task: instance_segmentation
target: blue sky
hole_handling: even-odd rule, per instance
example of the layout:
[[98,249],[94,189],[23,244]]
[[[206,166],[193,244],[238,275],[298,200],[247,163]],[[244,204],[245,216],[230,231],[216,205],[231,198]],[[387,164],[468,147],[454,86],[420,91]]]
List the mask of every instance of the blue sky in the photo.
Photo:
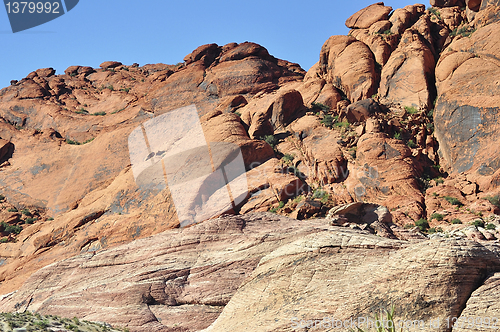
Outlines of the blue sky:
[[[184,56],[200,45],[211,43],[222,45],[231,42],[251,41],[263,45],[273,56],[298,63],[307,71],[319,58],[319,52],[324,41],[332,35],[347,34],[348,30],[344,24],[345,20],[356,11],[377,1],[359,0],[342,1],[336,0],[267,1],[255,0],[251,2],[214,0],[204,1],[147,0],[143,1],[116,0],[80,0],[79,4],[68,13],[48,23],[16,34],[12,33],[5,8],[0,8],[0,38],[2,50],[0,60],[0,88],[7,87],[12,79],[19,80],[38,68],[52,67],[56,69],[56,74],[62,74],[69,65],[81,65],[98,67],[101,62],[113,60],[129,65],[135,62],[144,65],[150,63],[161,63],[174,64],[182,61]],[[384,1],[395,9],[416,2],[403,0]]]

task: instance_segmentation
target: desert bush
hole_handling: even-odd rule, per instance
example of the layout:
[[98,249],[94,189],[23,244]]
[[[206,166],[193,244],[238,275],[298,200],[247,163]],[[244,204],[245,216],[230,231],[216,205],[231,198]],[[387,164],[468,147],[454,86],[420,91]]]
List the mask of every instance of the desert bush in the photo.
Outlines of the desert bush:
[[431,220],[434,219],[438,221],[442,221],[444,217],[442,214],[437,213],[433,213],[431,216]]
[[488,230],[495,230],[496,228],[496,226],[494,224],[490,223],[488,224],[484,227]]
[[483,227],[484,229],[485,224],[483,223],[485,222],[479,219],[474,220],[471,224],[471,225],[478,227]]
[[415,222],[415,226],[417,226],[421,231],[425,231],[429,228],[429,224],[427,220],[425,219],[419,219],[419,220]]
[[454,224],[462,224],[462,221],[460,219],[456,218],[452,220],[451,223]]
[[494,195],[496,196],[488,196],[484,198],[484,199],[489,201],[492,205],[496,205],[495,206],[500,208],[500,196],[498,195]]
[[444,196],[443,198],[451,204],[454,205],[461,206],[463,205],[457,198],[449,196]]

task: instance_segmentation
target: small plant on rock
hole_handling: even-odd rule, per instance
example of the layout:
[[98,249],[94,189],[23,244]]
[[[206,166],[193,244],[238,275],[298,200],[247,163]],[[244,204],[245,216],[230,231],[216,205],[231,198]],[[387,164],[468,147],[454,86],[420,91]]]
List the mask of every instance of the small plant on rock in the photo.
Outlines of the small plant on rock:
[[474,220],[471,224],[471,225],[478,227],[483,227],[484,229],[485,224],[483,223],[485,222],[479,219]]
[[494,195],[496,196],[488,196],[483,199],[487,200],[493,205],[500,208],[500,196],[498,195]]
[[462,224],[462,221],[460,219],[456,218],[452,220],[451,223],[454,224]]
[[419,220],[415,222],[415,226],[417,226],[420,230],[421,231],[425,231],[429,228],[429,224],[427,220],[425,219],[419,219]]
[[457,198],[449,196],[444,196],[443,198],[451,204],[454,205],[458,206],[462,206],[463,205]]
[[445,218],[444,217],[442,214],[437,213],[433,213],[431,216],[431,220],[436,219],[434,220],[441,221]]
[[407,113],[410,114],[415,114],[419,113],[418,109],[416,107],[412,106],[405,106],[404,108]]
[[495,230],[496,228],[496,226],[494,224],[490,223],[488,224],[484,227],[488,230]]
[[317,110],[330,111],[331,108],[328,106],[324,104],[316,102],[314,102],[311,104],[311,108],[314,110]]
[[417,145],[414,141],[410,139],[407,143],[408,147],[411,148],[416,148],[417,146]]

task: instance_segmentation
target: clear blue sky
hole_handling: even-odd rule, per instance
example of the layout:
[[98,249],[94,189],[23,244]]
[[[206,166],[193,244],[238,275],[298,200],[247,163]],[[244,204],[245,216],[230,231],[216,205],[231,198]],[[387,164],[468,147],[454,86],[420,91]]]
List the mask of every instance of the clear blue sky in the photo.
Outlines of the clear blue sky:
[[[298,63],[307,71],[319,58],[319,52],[324,41],[332,35],[347,34],[348,30],[344,24],[345,20],[356,11],[377,1],[361,0],[341,1],[337,0],[241,1],[226,1],[220,0],[202,1],[150,0],[143,1],[117,0],[80,0],[79,4],[68,13],[48,23],[16,34],[12,33],[5,8],[0,8],[0,39],[1,43],[0,70],[0,88],[7,87],[12,79],[19,80],[38,68],[52,67],[61,75],[69,65],[82,65],[98,67],[101,62],[113,60],[129,65],[137,61],[141,66],[150,63],[161,63],[174,64],[182,61],[184,56],[200,45],[211,43],[222,45],[231,42],[251,41],[263,45],[273,56]],[[404,0],[391,0],[384,3],[396,9],[415,2]]]

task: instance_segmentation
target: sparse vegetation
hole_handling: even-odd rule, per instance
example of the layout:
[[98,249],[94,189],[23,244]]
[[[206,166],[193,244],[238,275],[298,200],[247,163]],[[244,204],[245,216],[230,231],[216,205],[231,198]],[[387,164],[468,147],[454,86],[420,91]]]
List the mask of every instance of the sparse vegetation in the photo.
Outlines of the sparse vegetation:
[[441,214],[437,213],[434,213],[432,214],[430,219],[432,220],[434,219],[438,221],[442,221],[444,218],[445,217]]
[[289,163],[293,162],[293,161],[295,157],[293,155],[289,154],[285,154],[282,158],[282,159],[285,163]]
[[10,208],[6,211],[11,212],[17,212],[19,211],[15,208]]
[[449,196],[444,196],[443,198],[451,204],[454,205],[458,206],[462,206],[463,205],[457,198]]
[[327,105],[320,103],[314,102],[311,104],[311,108],[314,110],[317,110],[330,111],[331,108]]
[[417,145],[414,141],[410,139],[407,143],[408,147],[412,148],[416,148],[417,146]]
[[444,179],[441,177],[437,177],[439,178],[435,178],[434,180],[437,185],[444,183]]
[[329,114],[326,114],[320,122],[327,127],[331,129],[332,129],[334,124],[335,124],[338,119],[338,116],[335,116],[335,117]]
[[490,223],[488,224],[484,227],[488,230],[495,230],[496,228],[496,226],[494,224]]
[[324,190],[321,188],[317,188],[319,189],[314,190],[312,198],[315,199],[320,199],[320,200],[323,204],[327,202],[329,198],[329,194]]
[[484,229],[485,224],[483,223],[485,222],[479,219],[474,220],[471,224],[471,225],[478,227],[483,227]]
[[429,224],[427,220],[425,219],[419,219],[419,220],[415,222],[415,226],[417,226],[420,230],[421,231],[425,231],[429,228]]
[[52,331],[60,331],[64,327],[65,331],[70,330],[74,332],[129,332],[128,328],[113,328],[96,322],[80,321],[76,318],[70,319],[51,315],[43,316],[37,313],[27,312],[9,313],[0,313],[0,324],[3,322],[9,332],[11,329],[24,327],[27,332]]
[[236,111],[232,113],[236,115],[240,117],[241,117],[242,114],[239,112]]
[[83,108],[81,108],[74,113],[81,114],[88,114],[88,111],[82,107]]
[[399,132],[395,132],[394,135],[394,139],[401,140],[402,138],[402,134]]
[[106,115],[106,112],[102,111],[98,112],[92,113],[93,116],[102,116]]
[[112,112],[111,114],[115,114],[120,112],[126,109],[124,108],[117,110]]
[[95,139],[93,138],[90,139],[83,142],[80,142],[69,139],[66,139],[66,141],[68,144],[75,145],[83,145],[91,142]]
[[0,231],[4,232],[8,234],[19,234],[22,230],[23,229],[21,226],[15,225],[11,225],[4,222],[1,222],[0,225]]
[[278,141],[274,135],[268,135],[264,136],[263,140],[267,143],[274,149],[278,143]]
[[433,227],[434,228],[429,228],[427,232],[430,234],[436,233],[439,232],[443,232],[443,229],[440,227],[435,228]]
[[130,90],[130,88],[124,88],[120,89],[120,91],[128,93]]
[[428,9],[430,13],[437,17],[438,19],[442,19],[441,18],[439,11],[435,8],[432,7]]
[[475,32],[476,29],[474,29],[468,26],[464,26],[460,28],[455,28],[450,34],[450,36],[455,36],[470,37],[471,34]]
[[415,114],[419,113],[419,111],[416,107],[412,106],[405,106],[404,108],[407,113],[410,114]]
[[[376,332],[397,332],[398,322],[395,318],[395,307],[396,306],[392,305],[389,310],[384,309],[380,309],[380,313],[375,313],[373,317],[373,322],[381,322],[378,324],[373,324]],[[367,332],[367,330],[364,330],[359,327],[358,326],[356,330],[350,329],[349,332]],[[404,331],[402,326],[400,332]]]
[[460,219],[456,218],[452,220],[451,223],[454,224],[462,224],[462,221]]
[[23,209],[21,212],[23,215],[30,216],[32,215],[29,209]]
[[498,195],[494,195],[496,196],[487,196],[484,198],[483,199],[487,200],[493,205],[500,208],[500,196]]
[[37,222],[37,218],[28,218],[25,220],[25,224],[33,224],[36,220]]

